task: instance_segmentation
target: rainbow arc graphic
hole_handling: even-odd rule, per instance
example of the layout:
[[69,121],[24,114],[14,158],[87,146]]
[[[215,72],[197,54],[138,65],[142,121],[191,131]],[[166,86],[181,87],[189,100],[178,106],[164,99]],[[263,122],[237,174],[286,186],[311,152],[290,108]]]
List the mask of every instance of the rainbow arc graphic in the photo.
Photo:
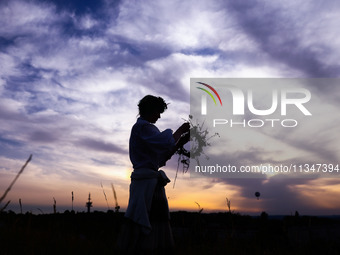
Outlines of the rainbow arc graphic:
[[[211,97],[215,104],[216,106],[217,104],[217,103],[215,99],[214,94],[218,99],[219,101],[221,106],[222,106],[222,102],[220,97],[216,90],[210,85],[205,83],[199,82],[197,82],[197,83],[202,85],[208,88],[208,89],[200,87],[196,87],[199,89],[205,92]],[[206,115],[207,111],[207,108],[206,95],[202,95],[201,108],[201,113],[202,115]],[[213,93],[213,94],[211,93],[212,91]]]
[[[220,97],[216,90],[211,86],[205,83],[199,82],[197,82],[197,83],[205,86],[211,90],[217,97],[222,107],[222,102]],[[216,106],[217,104],[217,103],[212,93],[206,89],[205,88],[197,87],[197,88],[206,92],[213,100],[215,104]]]

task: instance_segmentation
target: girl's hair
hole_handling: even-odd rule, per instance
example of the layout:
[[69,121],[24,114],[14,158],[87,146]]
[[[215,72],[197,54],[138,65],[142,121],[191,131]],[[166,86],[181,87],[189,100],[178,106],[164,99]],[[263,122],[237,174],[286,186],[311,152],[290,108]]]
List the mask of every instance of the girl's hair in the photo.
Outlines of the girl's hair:
[[158,113],[162,113],[167,109],[167,105],[164,100],[164,99],[160,97],[156,97],[152,95],[147,95],[139,101],[138,105],[139,109],[139,114],[141,117],[146,116],[153,113],[157,112]]

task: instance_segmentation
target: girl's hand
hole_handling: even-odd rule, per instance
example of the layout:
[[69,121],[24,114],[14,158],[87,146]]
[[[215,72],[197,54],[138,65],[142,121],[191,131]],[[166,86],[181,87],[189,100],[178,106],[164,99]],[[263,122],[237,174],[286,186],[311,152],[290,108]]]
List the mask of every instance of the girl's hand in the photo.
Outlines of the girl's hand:
[[190,124],[187,122],[183,124],[179,127],[179,129],[181,133],[182,134],[183,134],[189,131],[190,127]]
[[186,123],[182,124],[176,131],[173,135],[174,139],[175,139],[175,143],[177,143],[182,134],[183,134],[187,133],[190,129],[190,125],[187,121]]
[[181,147],[189,141],[190,137],[190,132],[188,132],[186,133],[180,137],[176,145],[176,147],[180,148]]

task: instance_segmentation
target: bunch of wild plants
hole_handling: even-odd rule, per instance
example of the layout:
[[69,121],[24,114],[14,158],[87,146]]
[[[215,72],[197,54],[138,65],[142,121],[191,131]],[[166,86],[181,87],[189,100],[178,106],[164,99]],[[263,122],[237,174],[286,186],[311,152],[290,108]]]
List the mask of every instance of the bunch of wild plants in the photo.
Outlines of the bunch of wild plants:
[[218,132],[212,135],[209,134],[208,128],[204,127],[204,122],[201,124],[196,121],[196,123],[193,122],[193,116],[189,114],[189,119],[185,120],[190,124],[190,145],[191,149],[189,150],[183,146],[179,148],[176,152],[177,155],[179,155],[177,169],[176,173],[173,188],[175,184],[180,166],[182,163],[182,172],[185,173],[188,171],[190,164],[190,158],[196,161],[197,165],[200,165],[199,158],[203,155],[206,159],[210,159],[204,152],[205,147],[210,146],[209,140],[214,137],[219,136]]

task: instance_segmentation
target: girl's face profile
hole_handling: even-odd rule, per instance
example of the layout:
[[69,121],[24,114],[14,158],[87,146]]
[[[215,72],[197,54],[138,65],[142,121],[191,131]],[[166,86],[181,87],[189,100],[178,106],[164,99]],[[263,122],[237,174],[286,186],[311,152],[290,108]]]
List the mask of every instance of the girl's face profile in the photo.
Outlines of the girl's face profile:
[[147,117],[146,120],[150,122],[151,123],[156,123],[159,118],[161,118],[160,113],[158,112],[152,112],[154,113],[150,113]]

